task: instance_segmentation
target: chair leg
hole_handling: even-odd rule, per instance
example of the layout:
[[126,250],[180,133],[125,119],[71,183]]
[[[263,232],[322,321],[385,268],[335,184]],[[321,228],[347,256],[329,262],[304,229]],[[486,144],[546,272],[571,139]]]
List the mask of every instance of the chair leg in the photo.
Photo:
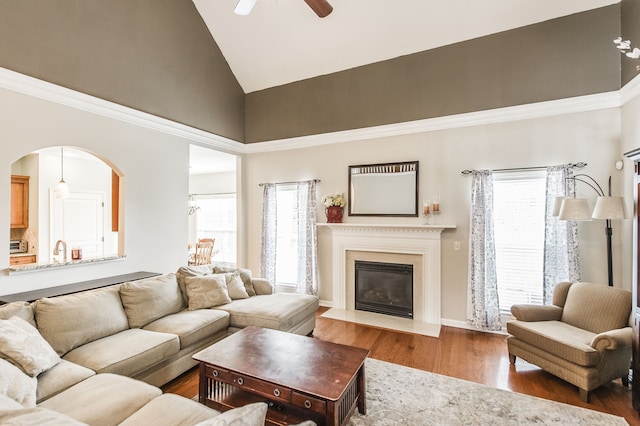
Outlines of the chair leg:
[[629,377],[629,375],[625,375],[627,376],[622,376],[621,380],[624,387],[629,387],[630,382]]
[[581,388],[579,390],[581,400],[586,403],[590,402],[589,401],[589,393],[588,391]]
[[511,364],[514,365],[515,365],[516,361],[516,356],[509,353],[509,359]]

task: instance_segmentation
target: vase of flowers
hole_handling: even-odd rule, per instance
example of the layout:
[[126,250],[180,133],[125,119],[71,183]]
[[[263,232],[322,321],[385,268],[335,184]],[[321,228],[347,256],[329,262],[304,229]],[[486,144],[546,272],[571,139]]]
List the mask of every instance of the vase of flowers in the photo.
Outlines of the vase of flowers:
[[343,209],[346,204],[344,193],[336,193],[323,196],[322,202],[325,207],[325,212],[327,219],[327,223],[341,223],[343,215]]

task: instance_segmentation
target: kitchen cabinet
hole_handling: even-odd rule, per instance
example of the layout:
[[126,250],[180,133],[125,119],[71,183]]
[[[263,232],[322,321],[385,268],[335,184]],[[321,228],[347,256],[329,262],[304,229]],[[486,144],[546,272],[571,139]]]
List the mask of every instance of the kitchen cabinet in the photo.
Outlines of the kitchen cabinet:
[[29,176],[11,175],[11,205],[10,228],[15,229],[21,229],[28,228],[29,224],[28,218],[29,214]]
[[33,255],[26,255],[10,256],[10,266],[21,265],[36,263],[36,256],[35,254]]

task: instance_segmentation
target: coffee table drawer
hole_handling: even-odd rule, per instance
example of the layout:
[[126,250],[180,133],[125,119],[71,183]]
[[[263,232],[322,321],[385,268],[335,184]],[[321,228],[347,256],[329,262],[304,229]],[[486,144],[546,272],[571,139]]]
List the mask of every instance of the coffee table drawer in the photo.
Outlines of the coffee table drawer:
[[206,365],[205,376],[217,380],[226,382],[230,382],[230,371],[209,365]]
[[253,378],[240,375],[235,373],[231,373],[231,378],[232,384],[241,388],[245,388],[267,397],[287,402],[290,401],[291,395],[291,390],[288,388],[279,386],[266,382],[261,381]]
[[326,410],[326,402],[322,400],[303,394],[293,391],[291,398],[291,403],[296,406],[304,408],[318,413],[325,414]]

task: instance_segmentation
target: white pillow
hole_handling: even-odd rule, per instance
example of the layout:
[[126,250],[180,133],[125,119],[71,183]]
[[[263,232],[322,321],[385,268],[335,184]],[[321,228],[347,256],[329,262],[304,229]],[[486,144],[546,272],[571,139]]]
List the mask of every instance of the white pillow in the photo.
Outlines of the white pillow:
[[229,297],[233,300],[242,299],[246,299],[250,297],[240,276],[240,273],[236,271],[236,272],[224,274],[226,278],[226,283],[228,291]]
[[26,321],[19,317],[15,316],[7,320],[0,320],[0,357],[4,358],[21,368],[28,375],[34,377],[56,365],[60,362],[60,358],[56,352],[51,346],[40,334],[38,330]]
[[0,394],[5,395],[20,404],[26,407],[34,407],[36,402],[37,381],[37,377],[31,377],[26,374],[19,368],[4,359],[0,358],[0,383]]
[[199,423],[195,426],[260,426],[264,425],[268,407],[266,403],[262,402],[249,404],[244,406],[229,410],[217,416],[205,421]]
[[222,274],[212,274],[214,275],[185,277],[186,291],[188,299],[188,310],[206,309],[231,302],[226,285],[226,277]]

